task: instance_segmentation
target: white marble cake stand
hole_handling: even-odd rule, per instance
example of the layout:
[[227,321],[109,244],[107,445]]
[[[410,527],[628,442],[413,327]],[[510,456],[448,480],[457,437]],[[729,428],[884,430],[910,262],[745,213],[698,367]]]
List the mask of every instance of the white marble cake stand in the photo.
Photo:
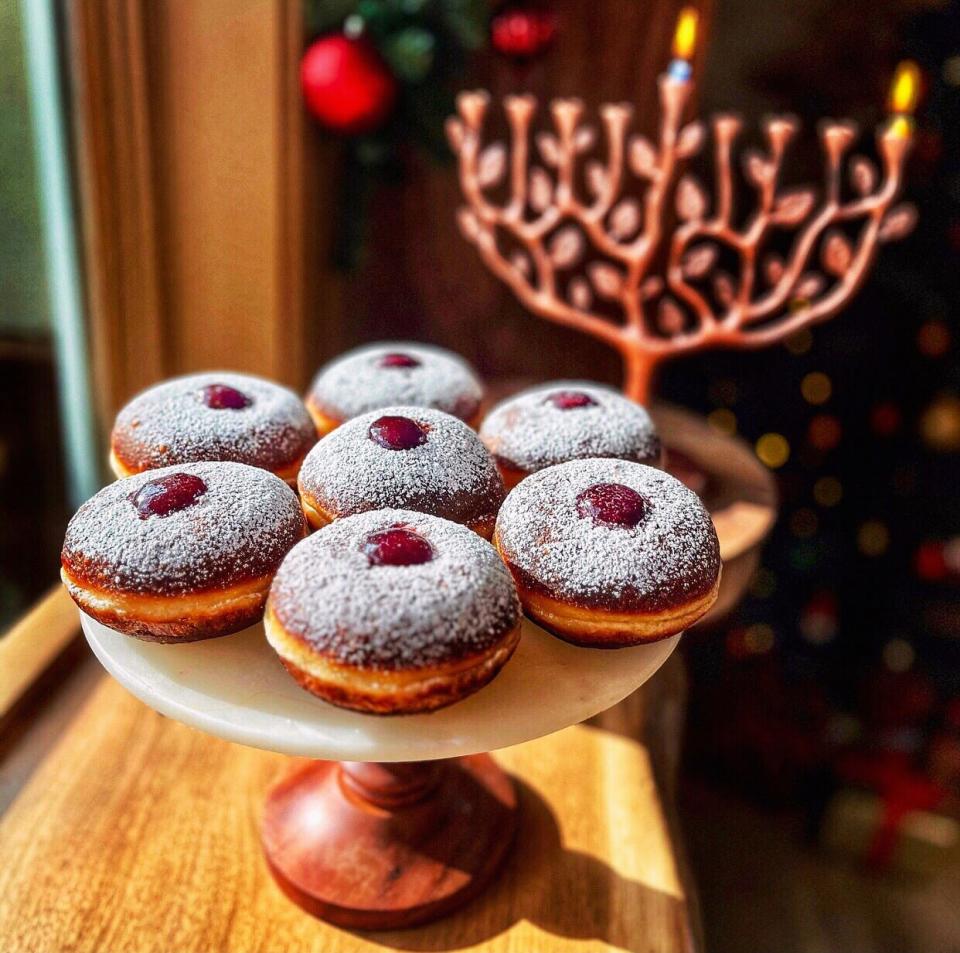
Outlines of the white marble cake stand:
[[151,644],[115,632],[81,613],[82,630],[104,668],[134,695],[163,714],[228,741],[313,759],[280,782],[268,796],[262,831],[267,862],[283,890],[308,911],[343,926],[376,929],[410,926],[443,915],[472,897],[494,873],[509,845],[516,825],[516,795],[511,781],[485,752],[531,740],[585,720],[617,703],[645,682],[670,656],[680,636],[635,648],[607,651],[578,648],[564,643],[525,619],[519,648],[497,678],[470,698],[432,714],[392,717],[366,715],[335,708],[304,692],[283,669],[259,625],[228,637],[180,645]]

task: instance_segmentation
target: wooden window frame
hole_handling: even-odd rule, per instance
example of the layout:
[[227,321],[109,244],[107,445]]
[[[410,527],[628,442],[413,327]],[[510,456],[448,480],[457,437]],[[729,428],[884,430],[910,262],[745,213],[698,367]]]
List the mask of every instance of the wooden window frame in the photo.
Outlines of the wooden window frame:
[[339,312],[340,280],[325,266],[331,216],[323,211],[338,159],[336,148],[320,143],[304,117],[296,71],[303,45],[302,0],[163,0],[65,0],[77,173],[90,334],[98,414],[103,432],[119,406],[138,390],[172,374],[221,367],[263,374],[300,389],[338,335],[323,335],[320,318]]

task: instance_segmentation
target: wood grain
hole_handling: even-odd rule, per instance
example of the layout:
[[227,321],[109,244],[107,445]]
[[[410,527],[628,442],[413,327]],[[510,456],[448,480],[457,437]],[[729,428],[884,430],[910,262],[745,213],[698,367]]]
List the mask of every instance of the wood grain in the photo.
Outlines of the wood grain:
[[157,233],[157,200],[154,174],[148,61],[143,5],[135,0],[71,0],[65,5],[70,45],[71,86],[83,245],[83,259],[90,324],[90,341],[97,384],[96,397],[101,422],[107,421],[126,397],[162,376],[170,365],[165,350],[162,262]]
[[681,953],[695,948],[693,925],[666,811],[660,801],[648,748],[633,738],[628,718],[613,731],[581,726],[497,754],[519,785],[521,820],[516,844],[497,882],[461,912],[422,929],[372,934],[343,931],[314,920],[282,896],[270,877],[261,853],[258,825],[267,787],[289,767],[290,759],[214,740],[155,714],[106,679],[0,823],[0,934],[9,953],[39,953],[50,950],[95,951],[302,951],[363,953],[386,949],[428,951],[475,949],[530,953],[617,950]]
[[274,786],[268,794],[261,828],[264,850],[271,872],[283,891],[302,908],[337,926],[373,930],[396,929],[434,922],[463,906],[485,889],[498,870],[513,840],[517,819],[516,791],[511,779],[488,754],[446,760],[392,764],[316,761],[298,767]]

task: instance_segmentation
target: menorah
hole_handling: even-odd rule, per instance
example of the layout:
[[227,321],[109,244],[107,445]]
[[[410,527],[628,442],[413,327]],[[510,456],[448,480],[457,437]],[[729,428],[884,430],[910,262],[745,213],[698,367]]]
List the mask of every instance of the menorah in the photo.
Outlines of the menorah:
[[709,347],[760,348],[835,314],[852,298],[868,275],[880,243],[904,236],[916,220],[912,205],[895,205],[912,139],[912,113],[917,89],[916,67],[907,63],[897,71],[891,94],[892,119],[877,130],[877,147],[882,169],[864,155],[849,156],[858,132],[850,121],[824,121],[818,130],[826,164],[824,189],[781,186],[783,163],[799,126],[792,117],[774,116],[763,123],[765,150],[746,150],[742,158],[744,184],[756,193],[755,209],[739,217],[736,208],[735,144],[743,124],[735,115],[721,114],[712,119],[714,197],[683,164],[702,151],[708,136],[702,121],[683,122],[692,86],[689,63],[696,17],[686,10],[678,24],[674,61],[658,81],[661,118],[656,142],[630,130],[631,107],[609,103],[599,110],[606,143],[602,158],[591,158],[599,149],[595,128],[583,122],[585,108],[578,99],[557,99],[549,107],[555,129],[530,136],[538,101],[532,95],[509,95],[503,100],[510,142],[485,145],[482,136],[490,98],[484,91],[462,92],[457,99],[458,115],[447,119],[447,137],[458,159],[459,180],[466,203],[457,213],[460,230],[495,276],[534,314],[593,336],[620,352],[625,366],[625,394],[640,402],[648,401],[654,371],[664,360]]

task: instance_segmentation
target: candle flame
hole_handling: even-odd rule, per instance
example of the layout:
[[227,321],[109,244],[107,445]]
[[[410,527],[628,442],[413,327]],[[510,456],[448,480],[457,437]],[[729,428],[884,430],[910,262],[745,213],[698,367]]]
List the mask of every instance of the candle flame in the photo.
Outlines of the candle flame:
[[673,43],[673,53],[676,58],[688,61],[692,56],[695,46],[699,14],[694,7],[684,7],[678,16]]
[[919,93],[920,81],[920,73],[918,65],[912,61],[903,61],[898,65],[890,88],[889,103],[889,108],[891,112],[902,114],[912,114],[916,106]]
[[911,119],[904,115],[898,115],[892,119],[888,127],[888,135],[897,138],[904,139],[908,138],[912,135],[913,125]]

